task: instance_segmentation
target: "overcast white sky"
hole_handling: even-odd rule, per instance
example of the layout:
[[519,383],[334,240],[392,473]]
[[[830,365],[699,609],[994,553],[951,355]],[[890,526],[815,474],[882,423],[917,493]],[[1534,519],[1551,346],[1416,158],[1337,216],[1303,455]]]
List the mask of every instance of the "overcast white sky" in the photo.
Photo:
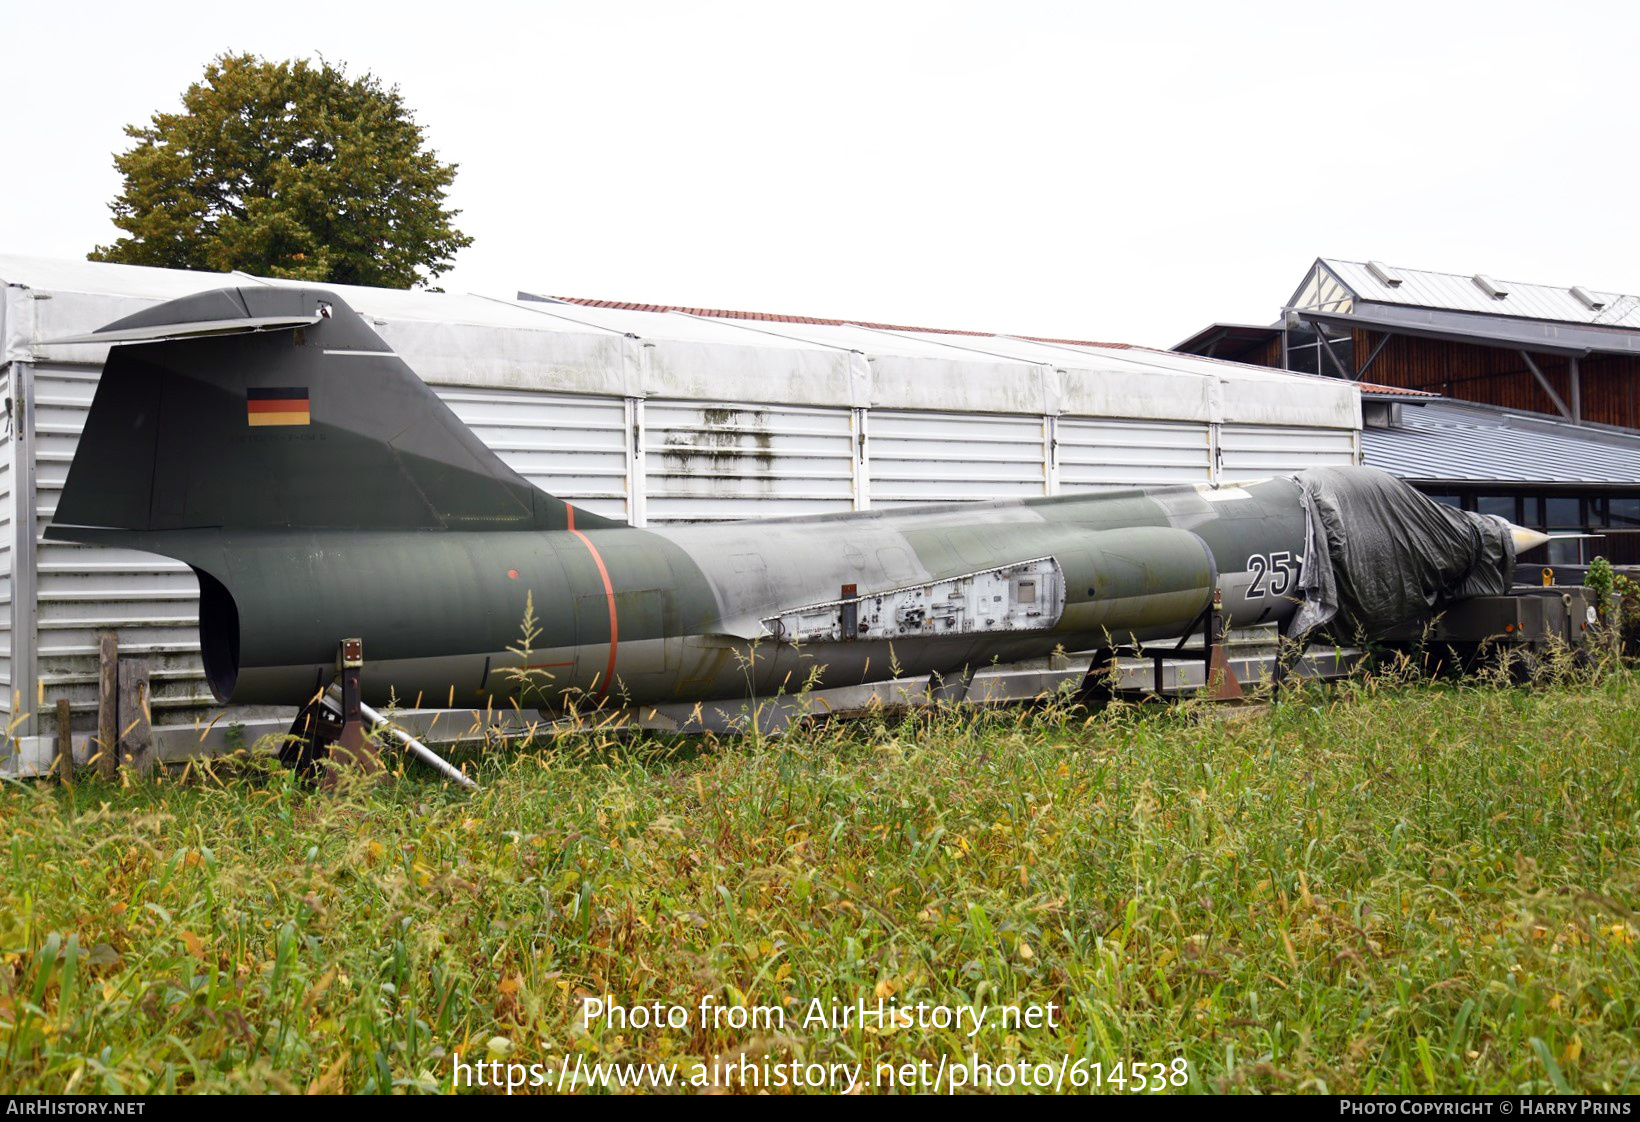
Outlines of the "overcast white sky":
[[229,49],[280,58],[318,54],[398,84],[441,156],[461,164],[451,199],[474,243],[441,282],[447,289],[503,296],[534,292],[1169,345],[1214,320],[1269,323],[1315,256],[1336,256],[1526,281],[1640,292],[1634,61],[1640,6],[1630,2],[1153,3],[676,2],[396,3],[0,3],[0,52],[7,102],[0,132],[0,252],[76,258],[117,236],[105,206],[119,189],[110,154],[126,144],[121,127],[172,107],[211,57]]

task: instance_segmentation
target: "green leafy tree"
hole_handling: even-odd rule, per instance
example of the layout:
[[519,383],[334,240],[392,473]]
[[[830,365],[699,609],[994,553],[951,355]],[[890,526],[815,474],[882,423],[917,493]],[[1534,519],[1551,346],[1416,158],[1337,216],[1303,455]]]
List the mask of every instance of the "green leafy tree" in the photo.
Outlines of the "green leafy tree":
[[457,166],[440,162],[398,92],[369,75],[353,78],[322,60],[272,63],[249,54],[222,54],[184,94],[182,113],[155,112],[149,125],[124,130],[138,143],[113,158],[125,181],[121,194],[110,204],[115,224],[128,235],[87,255],[92,260],[175,268],[248,272],[285,278],[400,288],[424,284],[449,269],[455,252],[473,241],[451,225],[458,212],[443,205]]

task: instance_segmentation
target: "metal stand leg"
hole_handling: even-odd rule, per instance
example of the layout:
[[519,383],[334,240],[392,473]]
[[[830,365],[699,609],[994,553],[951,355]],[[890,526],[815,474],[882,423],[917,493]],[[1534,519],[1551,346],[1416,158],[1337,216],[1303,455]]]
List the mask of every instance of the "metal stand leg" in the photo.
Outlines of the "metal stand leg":
[[1271,687],[1274,692],[1279,692],[1286,686],[1293,675],[1308,646],[1308,636],[1298,636],[1287,634],[1284,627],[1278,630],[1277,654],[1274,662],[1271,679]]
[[1242,688],[1226,656],[1224,640],[1225,634],[1222,610],[1222,597],[1220,591],[1215,590],[1211,609],[1205,623],[1206,630],[1205,639],[1206,658],[1205,663],[1206,693],[1209,698],[1216,701],[1239,700],[1245,697]]
[[927,689],[930,701],[938,704],[953,703],[961,703],[967,701],[973,680],[973,675],[970,667],[964,666],[960,671],[948,677],[931,672]]
[[1101,705],[1114,699],[1113,677],[1115,652],[1107,648],[1101,648],[1094,652],[1078,694],[1078,700],[1085,704]]
[[339,767],[351,768],[361,773],[372,774],[384,770],[374,743],[367,736],[362,710],[360,679],[363,664],[362,639],[343,639],[339,645],[338,660],[341,693],[342,725],[338,738],[331,748],[329,759],[333,766],[326,769],[326,785],[333,784]]

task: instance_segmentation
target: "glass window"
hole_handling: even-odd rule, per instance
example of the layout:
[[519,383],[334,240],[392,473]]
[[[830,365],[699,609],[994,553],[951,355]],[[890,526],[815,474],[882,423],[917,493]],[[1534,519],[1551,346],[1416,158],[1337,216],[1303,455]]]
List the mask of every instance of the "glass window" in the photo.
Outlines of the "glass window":
[[1624,496],[1612,496],[1609,501],[1608,525],[1619,528],[1640,528],[1640,497]]
[[1573,496],[1549,496],[1544,498],[1545,512],[1545,523],[1550,529],[1565,530],[1582,529],[1585,524],[1583,519],[1581,499]]
[[1318,267],[1311,272],[1295,302],[1293,307],[1348,314],[1353,310],[1353,300],[1349,291],[1328,271]]
[[1455,508],[1462,508],[1461,496],[1454,492],[1428,492],[1427,497],[1438,503]]
[[1516,495],[1481,495],[1476,498],[1476,509],[1478,513],[1494,515],[1519,524],[1522,520],[1518,512]]
[[1288,356],[1288,369],[1293,371],[1314,374],[1321,374],[1320,363],[1319,344],[1312,344],[1307,346],[1289,347]]
[[[1321,365],[1321,372],[1336,377],[1339,373],[1338,367],[1342,366],[1346,376],[1354,370],[1353,343],[1349,337],[1335,338],[1329,335],[1327,339],[1330,344],[1331,358],[1326,354],[1318,353],[1318,361]],[[1334,357],[1337,361],[1337,365],[1334,364]]]

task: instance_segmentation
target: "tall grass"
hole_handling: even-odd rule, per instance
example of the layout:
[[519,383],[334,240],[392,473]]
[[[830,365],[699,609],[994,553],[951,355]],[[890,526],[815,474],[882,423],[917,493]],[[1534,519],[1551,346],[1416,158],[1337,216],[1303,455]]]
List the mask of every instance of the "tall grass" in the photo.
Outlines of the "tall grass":
[[[717,1055],[904,1061],[977,1051],[983,1060],[1189,1061],[1190,1089],[1361,1092],[1628,1091],[1640,1084],[1640,778],[1640,681],[1621,673],[1600,683],[1533,689],[1365,684],[1297,691],[1253,712],[1202,707],[943,711],[827,725],[778,739],[670,741],[592,732],[474,760],[483,790],[466,796],[421,772],[319,794],[255,759],[132,786],[10,784],[0,794],[0,1089],[37,1092],[364,1091],[448,1088],[451,1055],[553,1063],[564,1053],[688,1064]],[[797,1020],[811,999],[1062,1006],[1064,1026],[967,1037],[957,1030],[582,1031],[579,999],[609,993],[622,1003],[781,1005]]]

